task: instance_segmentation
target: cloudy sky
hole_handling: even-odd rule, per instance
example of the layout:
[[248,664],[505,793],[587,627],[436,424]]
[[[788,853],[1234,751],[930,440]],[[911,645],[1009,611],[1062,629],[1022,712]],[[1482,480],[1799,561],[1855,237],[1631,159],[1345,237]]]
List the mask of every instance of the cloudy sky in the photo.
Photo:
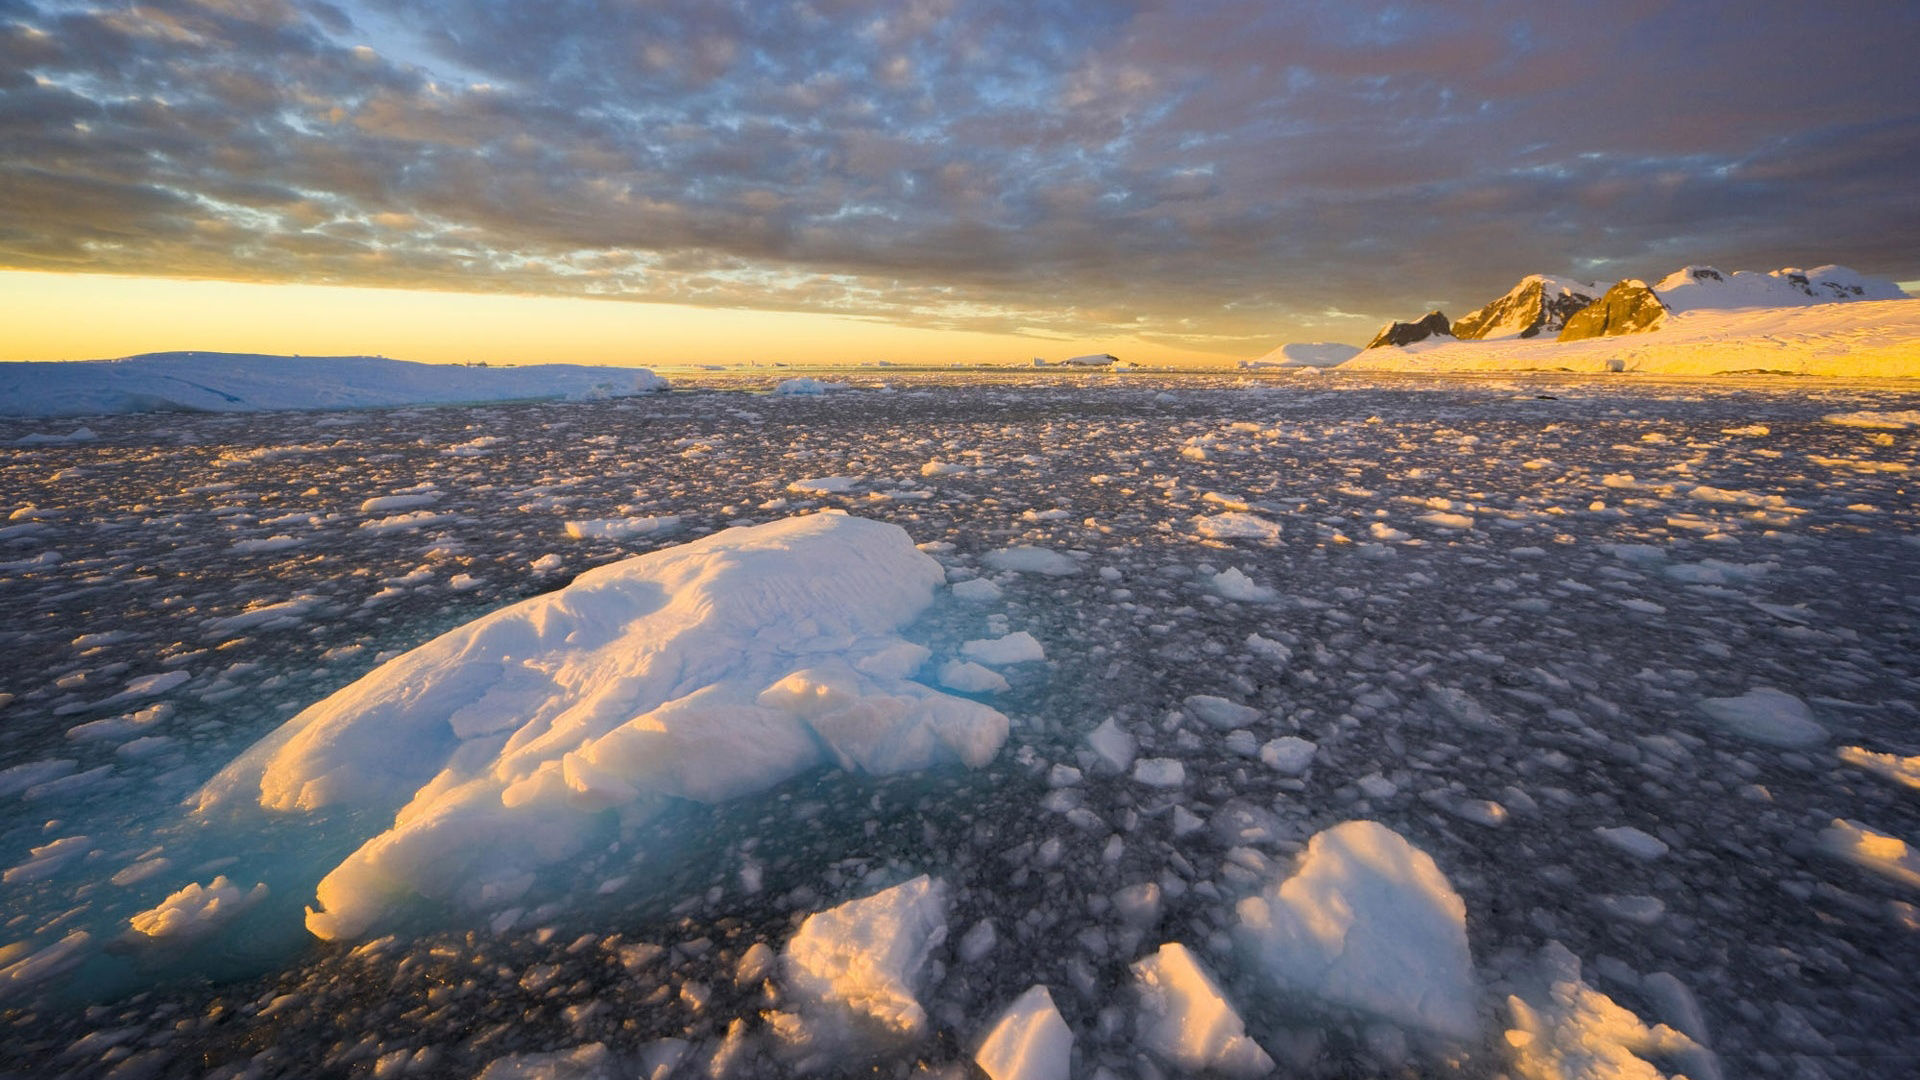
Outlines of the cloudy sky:
[[[1019,355],[1122,345],[1154,355],[1249,357],[1285,340],[1363,340],[1381,321],[1441,305],[1458,315],[1535,270],[1599,279],[1660,275],[1690,261],[1751,269],[1838,262],[1901,281],[1920,278],[1920,5],[1889,0],[1434,4],[1045,0],[909,0],[897,3],[586,0],[164,0],[150,4],[0,0],[0,271],[0,291],[50,272],[66,294],[110,304],[165,279],[405,289],[426,312],[447,293],[614,298],[631,333],[678,318],[713,328],[716,359],[730,325],[892,328],[937,353],[944,343]],[[153,344],[221,346],[217,294],[185,292],[210,340]]]

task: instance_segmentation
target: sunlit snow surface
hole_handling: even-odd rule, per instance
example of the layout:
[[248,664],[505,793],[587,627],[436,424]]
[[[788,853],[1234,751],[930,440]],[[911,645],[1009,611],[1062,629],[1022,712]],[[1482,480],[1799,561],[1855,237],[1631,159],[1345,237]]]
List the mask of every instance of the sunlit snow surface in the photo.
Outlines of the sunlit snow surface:
[[[1179,955],[1207,977],[1207,1015],[1238,1016],[1252,1044],[1231,1063],[1301,1076],[1909,1076],[1920,1057],[1920,917],[1912,763],[1920,753],[1920,509],[1914,391],[1762,380],[1733,383],[1098,376],[1031,382],[891,377],[822,395],[767,395],[729,386],[630,400],[347,413],[90,417],[82,421],[0,421],[0,926],[0,1069],[83,1076],[614,1076],[885,1072],[1059,1076],[1172,1076],[1191,1065],[1139,963]],[[390,702],[399,718],[449,735],[306,748],[344,773],[284,776],[285,805],[260,806],[265,771],[236,765],[250,797],[194,798],[247,748],[376,670],[423,671],[417,648],[518,601],[555,606],[578,574],[650,552],[678,552],[823,509],[902,528],[901,544],[838,551],[882,578],[926,576],[883,620],[836,629],[826,595],[779,608],[791,655],[752,632],[730,651],[648,630],[708,666],[653,695],[644,663],[587,649],[625,626],[548,626],[467,659],[519,668],[484,715],[434,705],[431,679]],[[749,785],[636,789],[629,809],[555,748],[569,828],[558,848],[498,817],[465,853],[384,881],[367,921],[324,943],[305,928],[323,878],[465,782],[504,807],[507,720],[584,692],[612,725],[716,685],[731,709],[800,712],[759,693],[823,661],[860,718],[905,715],[877,700],[955,701],[1011,720],[1006,745],[870,770],[824,741]],[[1252,897],[1295,935],[1283,949],[1246,925]],[[622,798],[647,761],[608,749]],[[1458,895],[1471,965],[1450,935]]]

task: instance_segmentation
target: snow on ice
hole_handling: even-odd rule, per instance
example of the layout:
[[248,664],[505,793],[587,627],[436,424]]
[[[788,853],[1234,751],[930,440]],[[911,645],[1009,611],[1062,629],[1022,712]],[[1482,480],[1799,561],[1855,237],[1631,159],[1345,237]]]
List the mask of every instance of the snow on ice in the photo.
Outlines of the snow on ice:
[[207,783],[197,801],[200,816],[252,802],[271,812],[311,813],[337,806],[395,813],[393,822],[323,877],[307,926],[322,938],[360,937],[407,896],[420,895],[482,909],[509,905],[543,868],[580,853],[606,807],[643,819],[671,797],[710,803],[757,791],[827,762],[878,774],[921,769],[946,760],[982,766],[1007,736],[1007,719],[989,707],[945,695],[906,678],[919,663],[895,632],[929,603],[942,571],[894,525],[825,513],[729,531],[587,572],[563,589],[495,612],[391,661],[298,715]]

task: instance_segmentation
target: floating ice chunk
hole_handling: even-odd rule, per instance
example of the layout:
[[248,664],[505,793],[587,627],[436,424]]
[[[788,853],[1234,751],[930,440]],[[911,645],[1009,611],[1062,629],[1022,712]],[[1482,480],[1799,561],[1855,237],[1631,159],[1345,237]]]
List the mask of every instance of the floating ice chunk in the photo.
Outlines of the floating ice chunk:
[[1264,637],[1257,633],[1250,633],[1245,642],[1250,652],[1265,659],[1275,666],[1284,668],[1292,659],[1292,649],[1284,643]]
[[1125,772],[1133,763],[1136,751],[1136,742],[1133,736],[1120,728],[1113,718],[1109,717],[1088,734],[1086,741],[1088,745],[1100,759],[1115,772]]
[[1046,986],[1036,984],[1019,997],[996,1021],[975,1055],[975,1060],[992,1080],[1068,1080],[1070,1067],[1073,1036],[1057,1009]]
[[1842,746],[1837,753],[1839,758],[1845,762],[1875,773],[1910,788],[1920,789],[1920,756],[1900,756],[1872,751],[1856,746]]
[[1240,1077],[1260,1076],[1272,1071],[1275,1064],[1269,1055],[1245,1033],[1244,1022],[1215,982],[1183,944],[1166,943],[1154,954],[1134,963],[1133,969],[1140,1001],[1136,1031],[1141,1045],[1177,1068]]
[[28,858],[0,874],[0,884],[19,885],[43,880],[56,876],[77,860],[85,856],[91,848],[91,839],[83,834],[57,839],[46,844],[30,848]]
[[1418,520],[1433,527],[1452,530],[1472,530],[1475,525],[1475,519],[1469,515],[1440,511],[1434,511],[1416,516]]
[[1150,787],[1167,789],[1183,787],[1186,777],[1183,763],[1177,759],[1163,758],[1146,758],[1137,760],[1134,764],[1132,775],[1134,780]]
[[934,459],[923,464],[920,469],[920,475],[926,477],[961,474],[967,472],[967,467],[957,464],[944,462]]
[[1690,1076],[1719,1075],[1713,1056],[1687,1036],[1663,1024],[1649,1028],[1639,1018],[1582,980],[1580,960],[1555,941],[1542,952],[1546,987],[1530,1001],[1512,994],[1507,1001],[1514,1026],[1504,1034],[1518,1072],[1527,1080],[1663,1080],[1663,1074],[1644,1058],[1651,1056],[1674,1059],[1689,1066]]
[[244,890],[222,874],[206,885],[192,883],[168,896],[153,908],[134,915],[130,921],[133,932],[151,940],[165,939],[182,940],[200,936],[237,916],[267,897],[269,888],[263,883],[255,884],[251,890]]
[[431,505],[442,496],[436,491],[420,491],[404,494],[399,494],[369,498],[362,502],[359,509],[362,514],[382,513],[387,514],[399,511],[415,510]]
[[499,609],[389,662],[290,720],[207,783],[196,800],[199,814],[246,801],[283,813],[346,806],[369,812],[400,810],[391,827],[368,840],[322,880],[308,927],[323,938],[357,937],[413,894],[485,909],[509,902],[545,868],[575,856],[605,824],[600,812],[615,807],[626,820],[644,820],[668,797],[710,801],[761,791],[800,772],[832,762],[877,773],[954,761],[977,767],[995,754],[1008,733],[1005,715],[903,678],[859,672],[850,661],[900,654],[897,632],[929,604],[944,572],[895,525],[825,513],[733,530],[587,571],[564,588]]
[[1602,895],[1595,898],[1595,905],[1609,917],[1641,925],[1651,925],[1658,922],[1665,913],[1665,903],[1657,897],[1646,895]]
[[1860,410],[1852,412],[1829,414],[1823,418],[1826,422],[1841,426],[1875,430],[1904,430],[1920,426],[1920,410],[1885,411],[1871,410]]
[[91,441],[98,438],[97,434],[89,428],[82,426],[69,433],[63,435],[40,432],[31,433],[15,440],[14,444],[19,446],[60,445]]
[[1384,1020],[1459,1040],[1471,1039],[1477,1031],[1472,964],[1465,929],[1465,907],[1431,857],[1382,824],[1351,820],[1314,835],[1293,874],[1238,904],[1237,938],[1280,991],[1350,1008]]
[[641,536],[666,533],[675,530],[680,524],[680,517],[673,515],[641,516],[611,519],[570,520],[564,523],[566,534],[573,539],[618,540]]
[[950,588],[951,594],[957,599],[972,603],[984,603],[998,600],[1003,594],[1002,589],[994,582],[985,578],[973,578],[953,584]]
[[10,963],[0,966],[0,1001],[4,1001],[39,983],[64,973],[79,965],[88,955],[91,936],[88,932],[75,930],[59,940]]
[[1019,631],[994,639],[977,639],[965,641],[961,647],[962,654],[975,661],[994,666],[1003,666],[1046,659],[1042,644],[1027,631]]
[[790,482],[786,489],[789,493],[815,496],[848,492],[859,483],[859,478],[850,476],[829,476],[831,477],[804,478]]
[[773,394],[781,396],[822,396],[830,392],[851,389],[847,384],[831,382],[809,377],[798,377],[780,382],[774,389]]
[[1210,578],[1209,585],[1216,593],[1227,599],[1245,602],[1268,602],[1277,598],[1278,592],[1270,587],[1258,585],[1242,570],[1231,567]]
[[246,539],[238,541],[232,545],[232,550],[237,553],[267,553],[291,549],[302,546],[308,542],[308,538],[281,534],[263,538]]
[[[131,679],[121,691],[109,700],[117,702],[155,696],[171,691],[190,680],[192,673],[182,670],[176,670]],[[226,620],[214,620],[223,630],[242,615]],[[307,607],[297,605],[304,611]],[[278,609],[282,605],[271,605]]]
[[548,553],[532,561],[528,567],[537,573],[550,573],[560,570],[564,565],[564,561],[557,553]]
[[1259,754],[1262,761],[1277,772],[1289,776],[1300,776],[1310,767],[1318,748],[1316,743],[1294,736],[1284,736],[1269,741],[1261,746]]
[[1112,902],[1114,910],[1125,924],[1140,930],[1148,930],[1158,923],[1162,910],[1162,889],[1155,882],[1144,882],[1122,888],[1113,894]]
[[1218,540],[1247,539],[1269,541],[1277,540],[1281,534],[1281,525],[1252,513],[1242,512],[1225,512],[1220,514],[1195,516],[1192,520],[1195,533],[1204,538]]
[[15,796],[39,785],[73,774],[79,763],[73,759],[44,759],[39,761],[27,762],[0,770],[0,797]]
[[939,669],[938,678],[941,686],[963,693],[975,694],[1000,692],[1010,688],[1007,680],[997,672],[974,662],[955,660],[946,663]]
[[1900,838],[1886,834],[1854,821],[1836,818],[1819,836],[1820,847],[1829,853],[1909,888],[1920,889],[1920,854]]
[[1197,718],[1215,729],[1226,731],[1244,727],[1261,717],[1263,713],[1258,709],[1236,703],[1224,698],[1213,695],[1190,695],[1184,701],[1185,708]]
[[[593,1042],[566,1050],[512,1055],[494,1060],[477,1075],[476,1080],[613,1080],[631,1075],[602,1042]],[[650,1078],[658,1074],[644,1070],[640,1075]]]
[[1807,705],[1797,697],[1770,687],[1758,687],[1739,697],[1703,699],[1699,704],[1703,712],[1734,734],[1752,741],[1781,748],[1802,748],[1818,745],[1826,740],[1828,732],[1813,717]]
[[981,919],[962,936],[957,947],[957,955],[962,962],[971,964],[979,961],[992,951],[997,943],[997,932],[991,919]]
[[361,523],[360,529],[377,534],[401,531],[409,531],[452,520],[452,515],[420,510],[369,520]]
[[1080,573],[1080,563],[1069,555],[1049,549],[1030,546],[1016,546],[989,551],[982,556],[982,562],[993,569],[1054,576],[1066,576]]
[[911,1038],[923,1032],[928,1020],[916,994],[930,953],[947,935],[945,886],[923,875],[908,882],[807,917],[784,950],[786,976],[797,997],[820,1010],[844,1013],[878,1028],[884,1034]]
[[1653,860],[1663,857],[1670,849],[1664,841],[1632,826],[1598,827],[1594,832],[1604,841],[1617,849],[1642,860]]

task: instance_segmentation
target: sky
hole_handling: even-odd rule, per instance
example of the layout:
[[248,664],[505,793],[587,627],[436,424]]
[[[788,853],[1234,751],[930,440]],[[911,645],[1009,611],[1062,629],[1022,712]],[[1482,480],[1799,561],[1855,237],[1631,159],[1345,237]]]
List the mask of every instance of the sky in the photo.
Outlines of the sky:
[[166,0],[149,4],[0,0],[0,323],[0,359],[65,359],[174,348],[376,353],[412,359],[642,363],[1008,361],[1104,350],[1143,361],[1251,358],[1285,341],[1363,341],[1383,322],[1436,307],[1461,315],[1531,273],[1656,278],[1689,262],[1756,270],[1834,262],[1903,282],[1920,281],[1920,5],[1884,0],[1568,4],[1029,0],[812,1]]

